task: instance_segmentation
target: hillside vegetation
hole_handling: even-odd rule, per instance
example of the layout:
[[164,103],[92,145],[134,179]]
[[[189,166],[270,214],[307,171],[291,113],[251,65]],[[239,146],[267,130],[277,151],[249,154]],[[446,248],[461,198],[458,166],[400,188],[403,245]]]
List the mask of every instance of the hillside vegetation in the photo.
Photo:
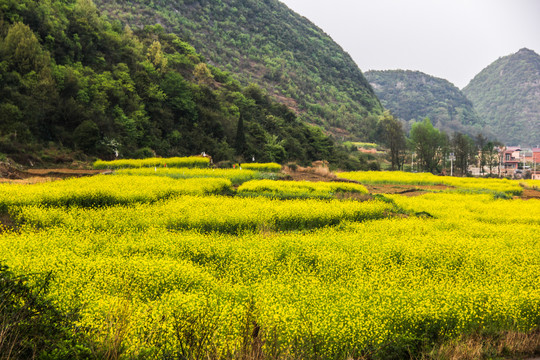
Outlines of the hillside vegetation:
[[485,122],[500,140],[508,144],[527,146],[536,146],[540,141],[540,88],[540,56],[531,50],[524,48],[513,54],[498,59],[479,73],[463,90]]
[[223,0],[216,1],[202,0],[155,0],[150,2],[141,0],[124,1],[120,0],[96,0],[96,4],[112,18],[118,19],[134,28],[140,28],[147,24],[161,23],[169,31],[188,41],[213,64],[217,64],[236,74],[244,85],[252,81],[264,88],[276,99],[298,112],[301,119],[309,123],[321,125],[336,135],[364,140],[372,138],[372,123],[377,120],[369,116],[382,113],[380,104],[369,84],[349,55],[327,35],[308,20],[298,15],[276,0],[259,1]]
[[407,122],[413,122],[429,117],[435,127],[446,132],[459,132],[474,135],[482,129],[482,123],[472,104],[460,90],[451,83],[446,80],[431,76],[418,71],[394,70],[369,71],[365,74],[385,108],[389,109],[397,117]]
[[107,159],[116,157],[181,156],[205,152],[211,154],[215,161],[241,159],[284,162],[290,160],[305,162],[320,159],[335,161],[347,158],[320,129],[302,123],[289,108],[270,99],[258,85],[243,86],[229,74],[211,65],[188,43],[158,25],[131,28],[117,21],[108,21],[91,0],[4,0],[0,9],[0,156],[9,156],[28,166],[43,160],[58,162],[74,160],[61,154],[75,151],[75,157],[89,155]]

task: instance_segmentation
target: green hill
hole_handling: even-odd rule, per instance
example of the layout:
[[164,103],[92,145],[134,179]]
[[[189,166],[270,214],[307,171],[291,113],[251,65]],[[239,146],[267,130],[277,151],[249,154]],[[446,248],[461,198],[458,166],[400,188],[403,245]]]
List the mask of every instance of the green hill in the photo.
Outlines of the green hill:
[[243,86],[229,74],[210,64],[188,43],[157,25],[133,30],[118,21],[110,21],[102,15],[91,0],[4,0],[0,8],[0,158],[8,156],[26,165],[41,161],[66,162],[89,155],[107,159],[118,153],[120,157],[177,156],[197,154],[203,151],[212,155],[216,161],[255,157],[256,161],[279,161],[297,160],[301,162],[324,159],[336,162],[347,158],[320,129],[306,125],[289,108],[272,100],[256,85]]
[[150,1],[136,0],[95,0],[96,4],[111,18],[118,19],[134,28],[140,28],[147,24],[159,23],[190,43],[211,63],[224,68],[238,76],[242,84],[255,83],[264,88],[275,99],[297,112],[302,120],[322,126],[333,134],[353,139],[370,140],[371,134],[369,123],[366,119],[369,115],[379,115],[382,111],[380,104],[369,84],[350,56],[327,35],[308,20],[298,15],[277,0],[256,1],[252,0],[157,0]]
[[417,121],[429,117],[435,127],[448,132],[461,132],[473,135],[481,131],[482,122],[474,110],[473,105],[458,88],[446,80],[438,78],[416,71],[395,70],[369,71],[364,74],[371,84],[384,107],[390,110],[397,117],[407,122]]
[[526,145],[534,146],[540,143],[540,56],[533,51],[524,48],[513,54],[498,59],[479,73],[463,90],[466,95],[473,103],[477,111],[500,140],[508,144],[525,146]]

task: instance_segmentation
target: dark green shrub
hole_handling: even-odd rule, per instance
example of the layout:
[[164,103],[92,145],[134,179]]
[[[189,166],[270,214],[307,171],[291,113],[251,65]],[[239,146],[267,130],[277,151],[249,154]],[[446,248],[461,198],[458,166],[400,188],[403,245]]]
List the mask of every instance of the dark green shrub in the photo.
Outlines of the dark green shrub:
[[30,286],[26,277],[18,276],[9,270],[7,266],[0,264],[0,359],[86,359],[91,357],[91,351],[84,346],[73,330],[67,316],[55,308],[47,298],[46,295],[51,275],[50,273],[45,276],[34,285]]

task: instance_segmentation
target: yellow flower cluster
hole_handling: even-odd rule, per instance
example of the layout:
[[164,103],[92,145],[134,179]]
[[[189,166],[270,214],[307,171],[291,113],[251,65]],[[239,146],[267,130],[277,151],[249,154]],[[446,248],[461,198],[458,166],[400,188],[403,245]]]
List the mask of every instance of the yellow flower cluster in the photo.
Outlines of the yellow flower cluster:
[[124,175],[101,175],[97,176],[29,185],[0,183],[0,213],[6,213],[11,206],[26,205],[63,206],[78,206],[83,207],[106,206],[118,204],[127,204],[143,202],[152,202],[178,195],[187,194],[217,194],[230,191],[232,183],[227,179],[212,178],[204,179],[192,179],[178,180],[162,177],[135,177]]
[[240,184],[246,181],[258,178],[258,177],[262,176],[260,172],[254,170],[236,169],[218,169],[186,168],[136,168],[132,169],[122,169],[114,171],[116,174],[127,175],[150,176],[164,176],[177,179],[196,178],[225,178],[230,180],[234,184]]
[[411,173],[399,171],[383,172],[367,171],[369,172],[350,172],[338,173],[338,176],[345,179],[354,180],[366,184],[396,184],[419,185],[444,185],[462,190],[477,191],[500,192],[512,195],[520,195],[523,190],[517,180],[499,179],[465,178],[442,176],[436,176],[430,173]]
[[523,180],[519,182],[522,183],[527,187],[537,190],[540,190],[540,180]]
[[264,172],[279,172],[281,169],[281,165],[276,163],[242,163],[241,166],[242,169],[250,170],[254,170]]
[[240,195],[251,196],[257,196],[261,195],[279,198],[330,198],[339,193],[356,193],[367,194],[368,192],[364,186],[359,184],[339,182],[319,182],[297,181],[283,181],[261,180],[252,180],[241,185],[237,190]]
[[208,167],[210,162],[209,158],[196,156],[191,157],[184,157],[162,158],[131,159],[124,159],[109,161],[98,160],[92,165],[96,169],[116,169],[129,168],[152,167],[192,167],[203,168]]
[[[518,330],[531,331],[540,328],[540,200],[497,200],[490,194],[451,192],[433,193],[415,197],[387,195],[387,202],[374,201],[248,198],[213,195],[181,195],[162,198],[144,185],[147,181],[165,187],[176,182],[187,189],[191,180],[201,184],[212,179],[176,180],[164,177],[121,176],[117,175],[26,186],[1,187],[0,196],[23,224],[17,230],[0,232],[0,259],[19,274],[52,273],[49,296],[61,310],[78,312],[77,328],[98,344],[109,344],[114,339],[120,339],[124,358],[173,358],[187,349],[194,358],[226,358],[247,344],[257,327],[265,353],[281,354],[283,358],[346,358],[384,350],[397,344],[406,349],[415,347],[417,339],[454,338],[470,332]],[[62,207],[42,200],[49,190],[59,198],[97,186],[93,181],[118,189],[141,201],[101,208]],[[387,216],[399,208],[404,209],[399,216]],[[18,195],[6,201],[8,190]]]
[[337,224],[344,221],[363,221],[368,219],[383,218],[389,215],[394,208],[391,204],[378,201],[360,203],[334,200],[328,201],[314,199],[282,201],[265,198],[249,198],[218,196],[182,196],[156,203],[99,208],[49,208],[41,206],[23,206],[12,212],[18,223],[38,228],[45,228],[58,226],[85,231],[89,229],[116,233],[134,229],[165,228],[173,230],[194,229],[205,232],[240,233],[248,231],[283,231],[312,229]]

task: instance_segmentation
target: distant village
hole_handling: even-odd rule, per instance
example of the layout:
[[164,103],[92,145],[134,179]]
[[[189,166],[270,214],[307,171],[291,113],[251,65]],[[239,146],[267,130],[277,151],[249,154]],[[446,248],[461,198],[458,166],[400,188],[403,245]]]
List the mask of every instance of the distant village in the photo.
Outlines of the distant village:
[[499,147],[498,150],[497,159],[492,159],[491,166],[487,165],[482,168],[477,164],[468,168],[472,176],[479,176],[489,174],[501,177],[507,177],[517,179],[540,179],[540,148],[522,148],[518,146]]
[[[467,175],[472,176],[489,176],[516,179],[527,179],[540,180],[540,147],[528,148],[517,146],[498,146],[489,153],[482,156],[481,150],[476,154],[475,159],[470,159],[467,171]],[[453,174],[458,176],[462,176],[465,174],[456,174],[455,165],[452,173],[452,164],[451,160],[455,160],[454,154],[450,153],[445,159],[442,174],[447,175]],[[419,171],[414,154],[407,153],[403,169],[406,171]],[[357,147],[358,151],[375,156],[378,154],[387,154],[388,150],[380,151],[376,148],[376,144],[371,144],[371,147],[367,147],[365,142],[363,145]],[[483,166],[480,165],[483,161]]]

